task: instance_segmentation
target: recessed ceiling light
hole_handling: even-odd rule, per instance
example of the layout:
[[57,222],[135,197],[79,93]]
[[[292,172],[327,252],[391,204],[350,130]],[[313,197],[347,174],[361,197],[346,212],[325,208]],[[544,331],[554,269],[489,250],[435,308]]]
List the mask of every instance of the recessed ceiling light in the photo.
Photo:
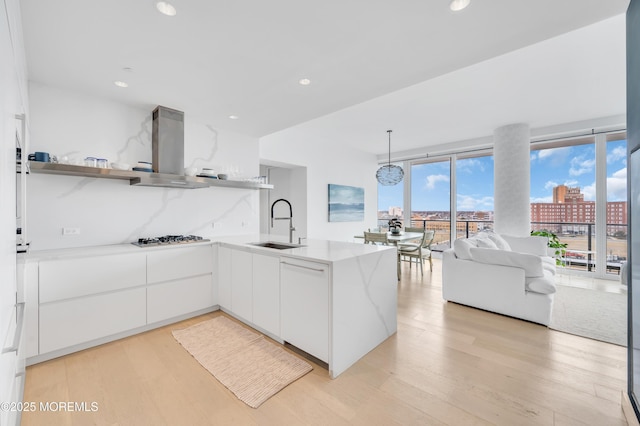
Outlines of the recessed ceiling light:
[[450,4],[450,9],[453,11],[460,11],[464,9],[468,6],[469,6],[471,0],[452,0]]
[[239,116],[235,115],[229,115],[229,117],[227,118],[234,120],[239,119]]
[[302,85],[307,85],[311,84],[311,80],[307,78],[303,78],[299,80],[299,84]]
[[156,7],[159,12],[168,16],[175,16],[177,12],[174,6],[167,2],[163,1],[160,1],[156,3]]
[[120,81],[115,81],[114,84],[119,87],[125,88],[129,86],[128,85],[126,82]]

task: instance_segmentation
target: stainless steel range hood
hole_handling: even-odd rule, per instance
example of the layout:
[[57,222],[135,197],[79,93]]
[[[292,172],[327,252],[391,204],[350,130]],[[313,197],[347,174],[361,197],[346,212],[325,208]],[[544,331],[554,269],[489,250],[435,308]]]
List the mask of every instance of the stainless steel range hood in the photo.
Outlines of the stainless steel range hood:
[[181,188],[200,188],[208,186],[188,179],[184,174],[184,112],[162,106],[158,106],[153,110],[152,117],[152,167],[154,171],[147,176],[137,178],[131,181],[131,185]]

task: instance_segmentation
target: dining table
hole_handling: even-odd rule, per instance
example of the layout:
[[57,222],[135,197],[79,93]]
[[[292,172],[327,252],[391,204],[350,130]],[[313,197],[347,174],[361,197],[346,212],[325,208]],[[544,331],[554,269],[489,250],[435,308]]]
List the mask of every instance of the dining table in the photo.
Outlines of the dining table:
[[[418,232],[401,232],[398,234],[394,234],[390,232],[386,232],[388,241],[393,244],[396,245],[399,243],[414,240],[418,240],[422,238],[423,234]],[[354,238],[359,238],[363,239],[365,235],[355,235]]]

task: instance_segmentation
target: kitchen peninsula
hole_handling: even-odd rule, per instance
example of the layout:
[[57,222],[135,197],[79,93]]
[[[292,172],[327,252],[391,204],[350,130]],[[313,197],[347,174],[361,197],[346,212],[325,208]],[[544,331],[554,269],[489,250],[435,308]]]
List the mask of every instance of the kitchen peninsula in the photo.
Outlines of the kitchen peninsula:
[[321,240],[310,240],[290,248],[278,249],[254,245],[261,242],[283,240],[266,234],[214,238],[210,241],[176,246],[142,247],[126,244],[33,252],[25,255],[25,292],[27,300],[27,363],[32,364],[219,309],[255,328],[282,343],[290,344],[327,364],[330,376],[335,378],[371,350],[396,332],[397,289],[396,248]]

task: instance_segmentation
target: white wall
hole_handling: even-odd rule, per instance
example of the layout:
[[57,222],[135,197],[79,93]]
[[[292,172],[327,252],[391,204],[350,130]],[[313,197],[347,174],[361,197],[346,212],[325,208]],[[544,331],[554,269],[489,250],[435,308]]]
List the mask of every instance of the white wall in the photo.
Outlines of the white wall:
[[[291,203],[292,207],[294,232],[292,237],[295,243],[301,237],[306,238],[308,233],[307,229],[307,172],[306,167],[284,166],[271,166],[261,165],[261,175],[267,176],[270,183],[274,185],[274,189],[262,192],[261,223],[260,229],[261,233],[289,237],[289,222],[284,220],[275,220],[272,228],[270,218],[271,206],[276,200],[285,199]],[[288,206],[281,201],[274,209],[274,216],[288,216]]]
[[[375,176],[378,165],[375,155],[335,145],[332,141],[318,137],[304,124],[260,138],[260,156],[261,160],[282,162],[306,167],[307,175],[306,183],[307,203],[307,237],[340,241],[354,241],[353,236],[360,234],[367,228],[377,226],[377,183]],[[365,217],[363,221],[355,222],[328,222],[328,184],[336,184],[363,187],[365,191]]]
[[[133,241],[138,238],[169,234],[194,234],[206,237],[223,235],[257,233],[259,229],[259,191],[227,188],[182,189],[130,186],[128,181],[39,174],[32,173],[29,178],[28,207],[29,238],[32,250],[124,243]],[[30,87],[31,117],[31,152],[40,151],[79,160],[91,156],[132,164],[142,161],[151,161],[151,111],[31,82]],[[210,167],[221,171],[236,170],[245,177],[258,175],[259,168],[257,139],[219,129],[214,124],[193,121],[185,112],[185,166]],[[62,236],[62,227],[80,228],[80,235]]]

